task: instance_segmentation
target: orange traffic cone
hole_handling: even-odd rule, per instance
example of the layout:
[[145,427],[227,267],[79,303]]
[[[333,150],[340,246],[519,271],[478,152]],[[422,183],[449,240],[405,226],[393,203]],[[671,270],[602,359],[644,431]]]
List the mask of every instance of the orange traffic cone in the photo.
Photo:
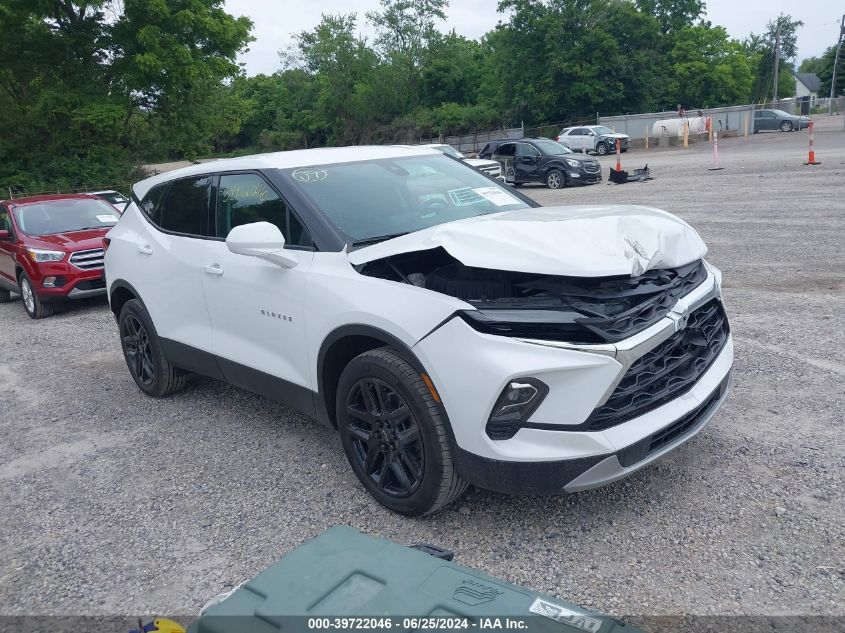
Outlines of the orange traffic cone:
[[622,171],[621,162],[621,144],[620,139],[616,138],[616,171]]
[[809,124],[809,151],[808,160],[802,164],[807,165],[814,165],[821,164],[820,161],[816,161],[815,157],[814,146],[814,122],[811,121]]

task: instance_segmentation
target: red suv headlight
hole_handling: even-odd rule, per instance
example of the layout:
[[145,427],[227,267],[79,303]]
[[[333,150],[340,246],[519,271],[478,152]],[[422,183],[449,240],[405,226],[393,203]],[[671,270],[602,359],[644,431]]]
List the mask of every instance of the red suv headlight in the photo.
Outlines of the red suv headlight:
[[62,251],[57,251],[32,248],[26,248],[26,251],[32,261],[37,263],[54,262],[61,261],[64,257],[66,253]]

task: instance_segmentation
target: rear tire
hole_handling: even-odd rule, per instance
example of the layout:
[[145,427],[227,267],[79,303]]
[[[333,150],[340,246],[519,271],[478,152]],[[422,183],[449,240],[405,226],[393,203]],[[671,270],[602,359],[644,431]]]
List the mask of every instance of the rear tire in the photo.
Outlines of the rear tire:
[[342,444],[353,471],[366,490],[380,503],[394,512],[409,516],[420,516],[436,512],[462,495],[467,485],[456,471],[452,455],[445,421],[435,400],[419,372],[393,350],[381,348],[363,353],[352,360],[341,374],[336,395],[337,422]]
[[131,375],[140,389],[145,393],[154,397],[162,397],[180,390],[185,386],[186,376],[169,362],[165,355],[148,311],[138,299],[133,299],[126,302],[121,311],[118,322],[124,356]]
[[22,272],[19,279],[19,285],[25,309],[29,317],[33,319],[39,319],[51,316],[54,312],[53,307],[46,304],[38,297],[34,290],[31,280],[25,272]]

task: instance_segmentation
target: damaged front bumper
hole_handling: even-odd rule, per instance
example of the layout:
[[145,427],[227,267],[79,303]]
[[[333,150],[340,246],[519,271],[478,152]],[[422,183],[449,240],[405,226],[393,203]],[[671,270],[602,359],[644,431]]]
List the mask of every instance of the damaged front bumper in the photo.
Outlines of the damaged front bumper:
[[[614,401],[614,394],[630,390],[631,371],[668,347],[685,332],[688,321],[717,306],[721,314],[720,274],[709,265],[706,280],[679,301],[666,316],[636,335],[613,344],[572,344],[543,340],[520,339],[480,333],[458,318],[452,319],[418,343],[414,350],[429,370],[453,427],[458,470],[469,482],[484,488],[513,493],[539,494],[588,489],[622,478],[670,451],[691,438],[711,419],[729,392],[734,347],[726,323],[717,351],[694,366],[685,363],[678,371],[698,373],[686,376],[689,382],[669,399],[655,398],[650,409],[625,408]],[[506,385],[522,378],[536,379],[548,386],[548,393],[521,428],[504,440],[491,437],[488,422],[495,404]],[[603,406],[617,406],[618,418],[590,426],[590,421]],[[683,361],[676,345],[670,352]]]

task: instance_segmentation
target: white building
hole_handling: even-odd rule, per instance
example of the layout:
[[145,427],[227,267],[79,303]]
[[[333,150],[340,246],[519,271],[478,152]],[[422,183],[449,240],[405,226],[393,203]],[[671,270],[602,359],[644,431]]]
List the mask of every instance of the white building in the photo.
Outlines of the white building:
[[799,98],[809,96],[812,103],[815,102],[818,97],[818,92],[820,85],[820,78],[814,73],[795,73],[796,91],[796,97]]

